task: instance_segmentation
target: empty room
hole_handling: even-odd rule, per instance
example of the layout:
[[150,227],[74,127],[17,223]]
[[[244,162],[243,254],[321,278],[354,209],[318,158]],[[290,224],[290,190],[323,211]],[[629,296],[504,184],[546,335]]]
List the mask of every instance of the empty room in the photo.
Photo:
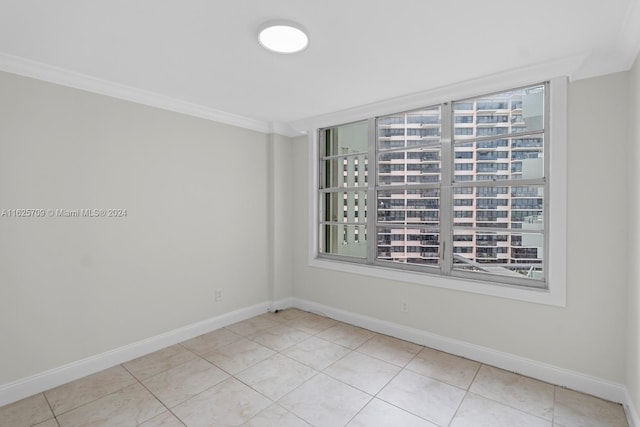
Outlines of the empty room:
[[640,427],[640,0],[445,1],[143,0],[88,1],[0,0],[0,427],[159,426],[209,426]]

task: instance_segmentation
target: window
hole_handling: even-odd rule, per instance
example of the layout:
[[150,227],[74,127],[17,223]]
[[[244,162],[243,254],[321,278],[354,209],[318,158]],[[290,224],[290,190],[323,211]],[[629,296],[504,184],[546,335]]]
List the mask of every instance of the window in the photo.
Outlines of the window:
[[[532,302],[562,306],[566,305],[567,107],[567,79],[559,76],[549,82],[503,91],[505,81],[520,84],[522,76],[514,74],[476,82],[474,92],[491,94],[469,98],[469,83],[446,87],[452,101],[446,102],[441,89],[372,104],[366,108],[356,108],[302,121],[297,126],[308,129],[310,150],[309,163],[310,179],[308,255],[309,266],[361,275]],[[348,172],[344,178],[358,185],[347,185],[327,178],[327,166],[333,158],[366,156],[366,164],[359,158],[360,176],[351,178]],[[352,127],[359,128],[362,151],[339,151],[340,144],[327,144],[327,140]],[[358,218],[343,215],[343,208],[333,221],[327,200],[338,201],[349,210],[349,192],[358,192]],[[406,129],[419,127],[437,128],[437,136],[406,136]],[[476,124],[478,115],[508,116],[507,122]],[[507,128],[504,134],[479,136],[477,128]],[[385,137],[381,130],[385,128],[403,128],[403,136]],[[476,167],[483,163],[495,164],[496,171],[477,172]],[[474,117],[471,123],[455,124],[457,115]],[[471,135],[454,135],[457,127],[471,127]],[[431,107],[420,108],[419,100],[438,99]],[[361,248],[357,251],[348,238],[357,234]],[[456,218],[455,211],[471,211],[473,216]],[[478,251],[479,246],[501,248],[493,251]],[[508,212],[497,214],[476,214],[481,211]],[[435,169],[421,168],[434,163]],[[416,246],[425,249],[415,253]],[[344,160],[336,165],[343,168]]]
[[[548,237],[544,226],[547,220],[548,179],[545,155],[548,144],[548,84],[540,84],[480,97],[444,103],[421,109],[320,129],[318,254],[322,258],[389,267],[397,269],[545,289],[547,285],[545,249]],[[477,111],[475,124],[469,118],[470,112]],[[458,127],[455,123],[465,123],[466,127]]]

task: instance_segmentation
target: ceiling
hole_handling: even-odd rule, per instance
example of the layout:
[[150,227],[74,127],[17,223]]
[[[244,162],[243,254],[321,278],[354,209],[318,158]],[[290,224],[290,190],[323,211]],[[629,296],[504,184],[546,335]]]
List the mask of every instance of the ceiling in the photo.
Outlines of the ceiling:
[[[256,128],[296,121],[519,68],[524,68],[569,57],[577,58],[565,72],[573,78],[582,78],[629,69],[640,48],[640,0],[393,0],[56,0],[0,0],[0,69],[166,108]],[[311,39],[308,49],[297,55],[279,55],[262,49],[256,39],[257,29],[263,22],[274,19],[293,20],[307,29]]]

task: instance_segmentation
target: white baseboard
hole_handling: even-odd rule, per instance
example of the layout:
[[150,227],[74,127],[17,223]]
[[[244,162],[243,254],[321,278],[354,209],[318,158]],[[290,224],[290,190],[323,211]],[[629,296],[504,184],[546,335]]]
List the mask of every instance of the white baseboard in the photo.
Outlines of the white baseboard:
[[0,406],[5,405],[150,353],[194,337],[269,311],[280,310],[293,307],[323,315],[337,320],[460,356],[493,366],[522,374],[527,376],[613,401],[623,403],[630,427],[640,427],[640,420],[638,410],[624,385],[616,383],[522,357],[434,334],[421,330],[354,313],[298,298],[293,297],[277,301],[266,302],[221,315],[103,353],[0,386]]
[[626,397],[624,407],[628,422],[629,422],[629,427],[640,427],[640,415],[634,401],[630,395],[627,388],[625,392]]
[[291,301],[263,303],[240,309],[183,327],[137,342],[74,362],[22,379],[6,384],[0,385],[0,406],[8,404],[69,382],[100,371],[200,335],[220,328],[267,312],[270,307],[274,306],[284,308],[291,305]]
[[294,307],[294,304],[295,300],[293,297],[289,297],[281,300],[275,301],[270,301],[268,311],[272,312]]
[[639,427],[637,412],[625,386],[620,384],[530,359],[430,333],[425,331],[354,313],[294,297],[293,306],[297,308],[319,314],[354,325],[463,357],[550,383],[623,404],[627,413],[631,427]]

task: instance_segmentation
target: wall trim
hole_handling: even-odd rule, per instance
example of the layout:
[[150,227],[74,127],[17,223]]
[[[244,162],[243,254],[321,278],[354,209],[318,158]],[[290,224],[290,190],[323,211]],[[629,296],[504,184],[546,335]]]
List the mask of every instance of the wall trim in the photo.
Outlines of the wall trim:
[[[608,400],[624,404],[626,410],[637,420],[637,414],[627,390],[624,385],[523,357],[435,334],[410,327],[351,312],[299,298],[294,298],[293,307],[319,314],[360,327],[460,356],[557,385],[596,396]],[[637,421],[635,427],[640,427]]]
[[[272,303],[264,302],[249,307],[243,308],[198,322],[96,355],[55,368],[6,384],[0,384],[0,407],[8,404],[97,372],[145,355],[186,340],[223,327],[267,312]],[[273,302],[278,307],[289,307],[289,301]]]
[[632,398],[624,385],[485,347],[445,337],[421,330],[332,307],[296,297],[291,297],[280,300],[265,302],[223,314],[127,345],[6,384],[0,385],[0,407],[69,382],[159,350],[197,336],[267,312],[289,308],[296,308],[326,316],[337,320],[460,356],[503,369],[519,373],[530,377],[623,404],[630,427],[640,427],[640,419]]
[[293,132],[282,125],[279,126],[262,121],[192,103],[182,100],[102,79],[32,60],[0,52],[0,70],[44,81],[137,103],[225,124],[265,133],[284,131]]
[[640,414],[638,410],[640,408],[636,408],[635,403],[628,390],[625,387],[625,397],[624,408],[626,416],[629,423],[629,427],[640,427]]

